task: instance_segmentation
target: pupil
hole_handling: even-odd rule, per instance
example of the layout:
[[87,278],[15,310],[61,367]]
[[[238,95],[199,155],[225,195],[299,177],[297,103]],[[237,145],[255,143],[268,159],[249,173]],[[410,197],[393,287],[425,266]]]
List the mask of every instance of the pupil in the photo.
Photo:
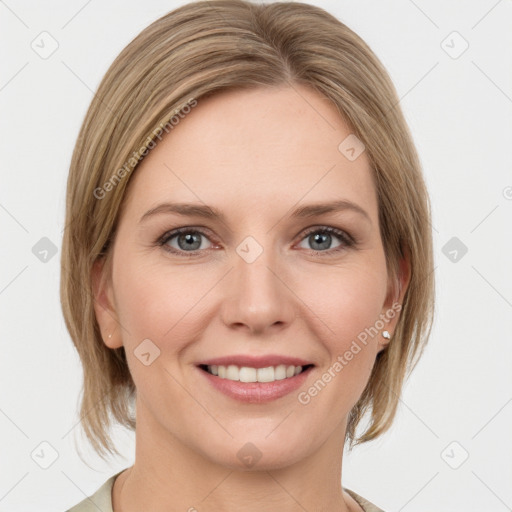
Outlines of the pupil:
[[318,233],[314,235],[314,242],[319,244],[321,245],[323,244],[322,248],[328,248],[329,244],[329,243],[325,241],[328,240],[330,236],[329,234],[325,233]]
[[185,244],[186,248],[191,248],[196,249],[199,247],[192,247],[193,244],[199,244],[200,246],[200,240],[199,243],[197,239],[198,237],[197,236],[189,233],[190,234],[185,234],[178,238],[182,241],[185,240]]

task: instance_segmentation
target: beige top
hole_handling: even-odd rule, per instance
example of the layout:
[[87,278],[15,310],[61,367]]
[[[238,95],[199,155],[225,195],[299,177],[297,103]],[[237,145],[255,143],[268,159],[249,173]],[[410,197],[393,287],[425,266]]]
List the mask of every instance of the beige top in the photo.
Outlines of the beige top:
[[[112,490],[115,479],[123,470],[108,479],[94,494],[79,503],[66,512],[113,512],[112,503]],[[362,508],[366,512],[385,512],[349,489],[345,489]]]

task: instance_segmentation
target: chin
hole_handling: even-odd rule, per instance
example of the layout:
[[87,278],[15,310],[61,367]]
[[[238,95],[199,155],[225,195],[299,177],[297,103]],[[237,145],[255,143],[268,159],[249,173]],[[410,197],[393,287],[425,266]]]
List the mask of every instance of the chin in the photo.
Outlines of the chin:
[[[205,447],[203,453],[213,462],[232,470],[243,471],[264,471],[282,469],[290,466],[307,457],[317,448],[310,443],[310,439],[320,439],[321,435],[304,437],[304,430],[299,429],[295,432],[290,432],[288,428],[288,419],[273,432],[268,428],[258,430],[247,428],[244,435],[233,435],[233,438],[225,439],[212,446]],[[276,431],[282,428],[281,433]]]

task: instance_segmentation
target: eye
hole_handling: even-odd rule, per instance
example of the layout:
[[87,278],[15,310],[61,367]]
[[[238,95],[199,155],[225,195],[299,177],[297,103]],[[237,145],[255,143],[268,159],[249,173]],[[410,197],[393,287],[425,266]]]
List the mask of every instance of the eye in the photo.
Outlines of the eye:
[[[210,239],[205,231],[196,228],[182,227],[166,233],[157,241],[157,244],[163,247],[168,252],[182,256],[196,256],[201,251],[212,247]],[[347,233],[339,229],[327,226],[317,226],[307,230],[301,239],[301,243],[305,242],[310,244],[310,250],[316,253],[324,253],[328,255],[348,248],[354,246],[356,242],[354,238]],[[333,237],[338,240],[338,245],[332,248]],[[203,240],[208,240],[210,246],[205,247]],[[308,247],[300,247],[308,249]]]
[[[303,241],[310,244],[312,250],[316,252],[329,253],[337,252],[352,246],[355,244],[355,240],[350,235],[339,229],[327,226],[320,227],[314,227],[309,229],[305,234]],[[332,249],[331,246],[333,240],[333,236],[341,242]]]
[[164,248],[166,250],[173,253],[190,253],[195,254],[196,252],[205,248],[201,237],[208,239],[206,233],[198,229],[186,228],[180,228],[165,234],[159,242]]

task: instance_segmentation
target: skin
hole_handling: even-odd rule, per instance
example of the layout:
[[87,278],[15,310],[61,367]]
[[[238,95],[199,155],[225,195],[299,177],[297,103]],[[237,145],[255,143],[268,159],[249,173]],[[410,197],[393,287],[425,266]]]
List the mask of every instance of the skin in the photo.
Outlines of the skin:
[[[380,335],[374,336],[306,406],[298,402],[297,392],[306,390],[346,352],[361,331],[371,326],[396,302],[401,302],[409,281],[407,262],[402,262],[401,295],[395,295],[396,281],[388,276],[378,221],[378,204],[370,165],[365,152],[351,162],[337,148],[351,132],[333,105],[313,90],[301,86],[225,92],[203,100],[145,157],[131,179],[113,248],[112,273],[110,277],[99,262],[94,266],[95,310],[105,342],[111,349],[124,345],[137,392],[136,456],[134,465],[117,477],[113,490],[114,512],[187,510],[230,511],[349,511],[362,510],[341,487],[342,454],[348,414],[366,386],[376,355],[388,342]],[[286,354],[312,361],[315,367],[300,390],[266,404],[241,403],[213,389],[195,365],[201,360],[234,354]],[[206,204],[222,211],[226,221],[163,212],[139,222],[144,213],[162,202]],[[341,199],[353,202],[366,211],[368,218],[350,209],[309,218],[292,218],[289,212],[302,205]],[[176,236],[166,243],[181,254],[171,254],[154,240],[177,227],[188,227],[201,243],[195,255],[187,258],[187,245]],[[146,367],[133,352],[147,338],[160,349],[160,355]],[[250,264],[235,249],[250,235],[264,251]],[[262,458],[249,469],[236,455],[248,441],[256,446]],[[324,226],[336,227],[357,239],[352,247],[334,234],[315,242]],[[383,327],[393,334],[398,315]],[[304,234],[312,226],[321,230]],[[200,227],[206,236],[193,232]]]

